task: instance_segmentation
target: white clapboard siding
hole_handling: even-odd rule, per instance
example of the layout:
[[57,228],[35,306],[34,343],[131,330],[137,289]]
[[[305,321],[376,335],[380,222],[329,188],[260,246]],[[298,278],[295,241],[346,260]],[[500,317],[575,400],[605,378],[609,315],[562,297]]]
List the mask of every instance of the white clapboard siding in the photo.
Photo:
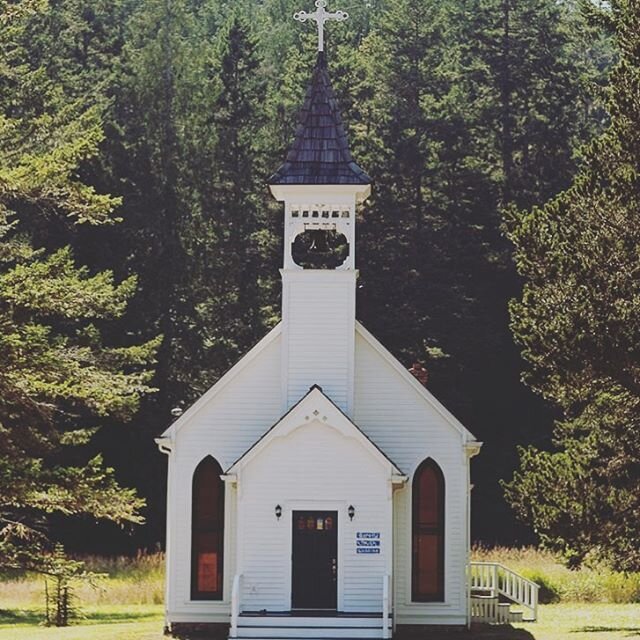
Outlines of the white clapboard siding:
[[[373,345],[367,333],[358,327],[356,332],[354,421],[394,462],[409,478],[407,485],[395,493],[394,505],[395,537],[394,587],[396,624],[431,624],[464,623],[466,619],[466,601],[465,568],[467,556],[466,461],[463,451],[463,432],[407,382],[381,353],[379,345]],[[442,469],[445,480],[445,603],[412,603],[411,598],[411,480],[418,465],[427,457],[433,458]]]
[[[466,462],[462,446],[468,433],[434,405],[390,361],[363,329],[351,328],[351,343],[343,337],[348,317],[326,311],[341,295],[342,274],[325,292],[314,287],[312,296],[300,289],[289,312],[308,327],[306,343],[296,329],[282,337],[277,330],[253,358],[181,425],[174,435],[170,479],[168,620],[175,622],[226,622],[229,618],[230,585],[234,574],[243,573],[243,609],[287,610],[290,606],[290,544],[291,510],[306,509],[339,510],[340,536],[339,579],[340,608],[345,611],[381,611],[382,575],[391,571],[389,553],[394,536],[394,612],[398,624],[461,624],[465,622],[466,502]],[[204,456],[213,455],[226,470],[282,416],[283,408],[298,401],[312,384],[320,384],[331,399],[353,417],[355,423],[409,476],[409,486],[394,492],[392,522],[388,475],[358,442],[322,425],[317,430],[308,425],[274,442],[248,466],[239,487],[227,486],[227,508],[224,600],[220,602],[190,602],[191,488],[193,470]],[[430,456],[442,467],[446,484],[446,564],[445,603],[411,603],[410,582],[411,537],[410,480],[419,462]],[[379,556],[356,555],[353,534],[359,530],[382,530],[384,552]],[[351,524],[345,510],[353,503],[357,516]],[[283,516],[278,523],[273,512],[276,504],[283,506]],[[341,346],[335,353],[330,342],[335,339]],[[318,302],[317,313],[306,313]]]
[[[288,433],[286,437],[274,438],[242,471],[239,479],[240,571],[243,576],[242,609],[248,611],[266,609],[270,611],[290,610],[291,604],[291,550],[292,510],[338,510],[338,608],[348,612],[380,612],[382,605],[382,578],[387,570],[391,541],[391,505],[389,487],[391,465],[382,463],[355,438],[346,436],[322,421],[314,420]],[[357,555],[355,539],[357,531],[379,531],[381,535],[381,553],[377,555]],[[347,514],[349,504],[356,508],[355,520],[350,521]],[[279,503],[283,510],[281,520],[275,519],[274,510]]]
[[276,335],[251,362],[196,412],[175,434],[169,479],[168,552],[170,581],[168,587],[167,609],[169,619],[175,622],[228,621],[230,586],[235,570],[235,489],[228,488],[226,509],[229,520],[225,523],[224,602],[190,602],[191,543],[191,501],[193,472],[200,461],[207,455],[213,455],[224,471],[273,425],[280,416],[281,407],[280,390],[280,336]]
[[285,410],[294,404],[315,384],[320,385],[328,396],[345,412],[350,413],[352,403],[355,307],[355,285],[356,273],[351,271],[307,270],[283,270],[283,379],[286,401]]

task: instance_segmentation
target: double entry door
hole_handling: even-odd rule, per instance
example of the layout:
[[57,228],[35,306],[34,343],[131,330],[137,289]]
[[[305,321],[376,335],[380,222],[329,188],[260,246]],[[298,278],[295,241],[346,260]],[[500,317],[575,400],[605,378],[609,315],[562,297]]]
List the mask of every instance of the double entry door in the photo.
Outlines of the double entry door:
[[335,610],[337,606],[337,541],[338,511],[292,511],[292,609],[324,609]]

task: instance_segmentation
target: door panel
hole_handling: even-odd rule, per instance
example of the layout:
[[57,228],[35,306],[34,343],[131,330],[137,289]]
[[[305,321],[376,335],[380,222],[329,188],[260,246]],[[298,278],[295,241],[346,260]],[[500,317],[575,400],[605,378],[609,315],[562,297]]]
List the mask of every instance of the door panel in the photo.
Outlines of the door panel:
[[337,609],[337,539],[338,513],[334,511],[293,511],[292,560],[292,609]]

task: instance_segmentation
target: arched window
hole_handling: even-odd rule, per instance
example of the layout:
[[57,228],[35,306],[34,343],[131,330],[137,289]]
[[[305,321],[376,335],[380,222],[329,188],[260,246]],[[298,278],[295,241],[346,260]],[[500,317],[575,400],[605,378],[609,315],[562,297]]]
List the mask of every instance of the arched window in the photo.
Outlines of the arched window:
[[413,493],[412,502],[412,600],[419,602],[444,601],[444,498],[445,494],[444,477],[440,468],[432,459],[427,459],[420,464],[414,476],[412,488]]
[[192,498],[192,558],[191,581],[191,598],[199,600],[221,600],[223,588],[224,509],[224,483],[221,479],[222,469],[214,458],[208,456],[199,463],[193,475]]

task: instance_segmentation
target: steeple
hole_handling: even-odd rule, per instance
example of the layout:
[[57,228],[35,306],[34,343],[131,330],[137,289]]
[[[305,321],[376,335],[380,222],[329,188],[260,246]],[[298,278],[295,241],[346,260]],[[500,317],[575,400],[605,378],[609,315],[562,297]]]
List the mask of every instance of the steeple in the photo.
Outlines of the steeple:
[[371,179],[352,158],[336,99],[330,83],[324,51],[323,28],[327,20],[343,21],[348,16],[342,11],[326,12],[326,0],[317,0],[315,13],[298,12],[295,17],[301,21],[314,20],[318,25],[318,54],[304,102],[299,113],[295,138],[284,163],[267,181],[275,198],[284,203],[284,244],[282,309],[283,329],[282,333],[283,413],[297,402],[312,384],[318,384],[341,409],[349,415],[353,406],[355,339],[355,294],[357,275],[355,264],[355,244],[356,204],[369,196]]
[[299,114],[295,138],[284,163],[268,180],[269,185],[300,184],[310,185],[333,184],[352,184],[367,185],[371,183],[371,179],[354,160],[351,153],[334,92],[328,74],[326,58],[324,51],[319,51],[305,99]]

